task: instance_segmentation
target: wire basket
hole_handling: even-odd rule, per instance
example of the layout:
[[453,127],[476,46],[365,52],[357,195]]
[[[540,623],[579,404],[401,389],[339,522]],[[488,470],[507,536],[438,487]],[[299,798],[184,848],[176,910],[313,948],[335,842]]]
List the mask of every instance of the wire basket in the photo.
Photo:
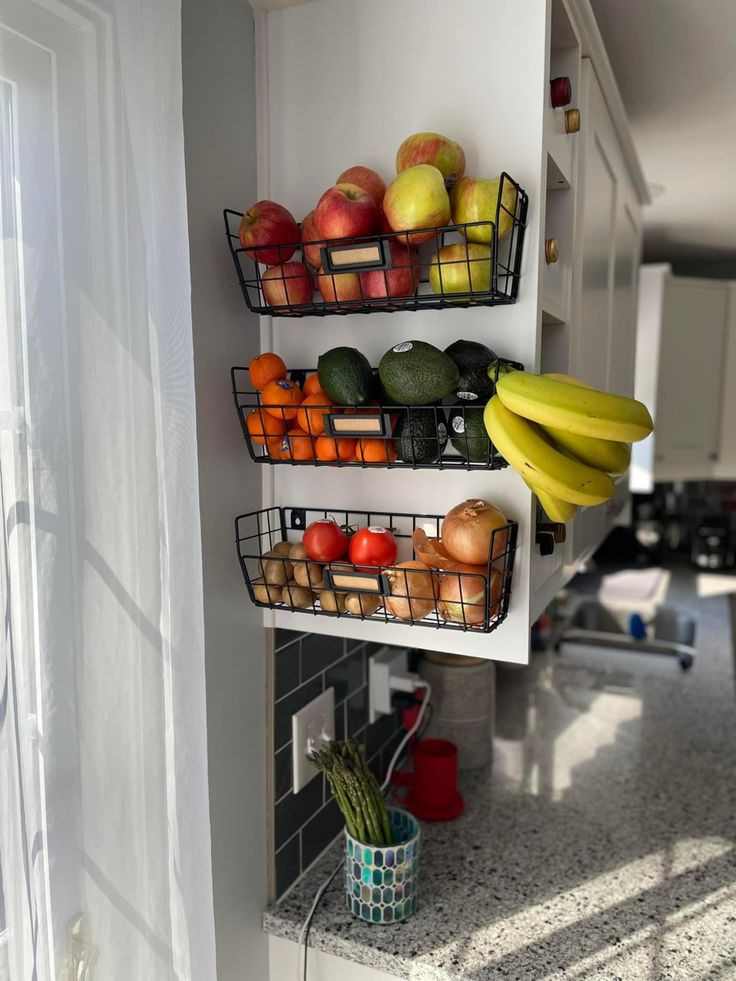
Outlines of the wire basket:
[[[430,538],[440,538],[443,516],[390,512],[369,512],[329,508],[273,507],[237,516],[235,523],[237,552],[248,593],[257,606],[328,617],[488,633],[499,627],[508,614],[518,527],[515,521],[493,531],[487,562],[471,572],[440,568],[410,569],[400,564],[415,557],[413,534],[420,529]],[[288,555],[282,543],[298,544],[308,525],[320,519],[334,520],[347,534],[366,527],[389,528],[399,545],[396,564],[389,566],[357,566],[345,560],[321,564]]]
[[[390,404],[353,405],[311,404],[301,413],[299,435],[291,435],[286,431],[293,422],[286,419],[287,410],[271,406],[268,419],[262,416],[262,394],[250,389],[247,367],[232,367],[231,374],[233,394],[243,435],[251,457],[256,463],[304,466],[403,468],[407,469],[494,470],[503,469],[508,465],[487,436],[483,420],[484,401],[456,401],[441,405],[414,406]],[[523,371],[523,364],[498,358],[495,379],[507,367]],[[289,372],[289,379],[302,385],[310,371],[300,369]],[[272,426],[276,434],[269,435]]]
[[388,807],[395,845],[391,846],[373,846],[359,842],[345,830],[345,885],[347,909],[357,917],[373,924],[389,924],[403,921],[416,912],[421,832],[419,824],[410,813],[400,808]]
[[[250,257],[240,241],[239,226],[244,213],[230,209],[223,210],[227,240],[247,307],[253,312],[275,316],[310,316],[500,305],[515,302],[518,292],[528,200],[526,192],[505,172],[501,175],[495,220],[453,224],[405,232],[388,231],[354,239],[323,239],[270,245],[279,252],[280,263],[267,268]],[[305,265],[307,256],[321,264],[307,275]],[[426,239],[415,249],[410,236],[422,236]],[[450,246],[456,247],[434,259],[438,252]],[[513,201],[513,210],[503,203]]]

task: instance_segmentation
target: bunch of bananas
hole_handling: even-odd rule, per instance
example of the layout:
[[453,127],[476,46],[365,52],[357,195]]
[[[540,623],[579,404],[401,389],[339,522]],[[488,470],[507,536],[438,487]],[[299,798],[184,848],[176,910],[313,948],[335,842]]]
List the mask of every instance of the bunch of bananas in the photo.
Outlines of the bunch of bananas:
[[646,407],[637,400],[600,391],[566,375],[511,371],[499,378],[494,395],[485,407],[484,420],[489,437],[511,466],[517,470],[534,493],[550,520],[561,523],[571,520],[579,506],[594,506],[606,502],[614,493],[613,476],[625,473],[630,463],[630,443],[646,438],[653,430],[652,419]]

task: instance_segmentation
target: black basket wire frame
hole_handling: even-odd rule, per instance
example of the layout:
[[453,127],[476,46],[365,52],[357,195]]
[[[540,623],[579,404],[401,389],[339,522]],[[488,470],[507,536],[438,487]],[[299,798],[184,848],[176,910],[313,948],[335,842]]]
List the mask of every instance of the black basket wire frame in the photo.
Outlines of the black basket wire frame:
[[[240,240],[239,227],[243,213],[228,208],[223,211],[228,244],[247,307],[253,312],[275,316],[309,316],[501,305],[517,301],[528,200],[528,195],[506,172],[501,174],[495,220],[470,222],[416,230],[412,233],[388,231],[363,237],[270,245],[278,250],[282,263],[267,269],[248,255]],[[313,272],[311,292],[300,266],[283,268],[284,263],[303,263],[306,247],[320,255],[321,269]],[[447,245],[459,245],[459,256],[440,260],[437,272],[438,289],[429,282],[433,255]],[[468,237],[475,229],[491,246],[489,256],[478,255]],[[392,244],[408,247],[410,235],[424,232],[429,238],[418,247],[393,255]],[[454,289],[452,273],[460,267],[466,275],[469,289]],[[515,205],[512,211],[503,201],[509,185],[513,185]],[[510,227],[507,234],[499,236],[500,224]]]
[[[282,543],[298,544],[303,531],[315,520],[334,520],[348,535],[363,527],[383,527],[391,530],[399,546],[399,560],[415,558],[411,539],[415,530],[422,529],[430,537],[440,538],[443,516],[422,514],[274,506],[238,516],[235,520],[236,547],[243,576],[250,597],[256,606],[329,617],[414,625],[489,634],[506,619],[509,607],[518,525],[514,520],[493,532],[487,563],[473,573],[433,568],[427,576],[427,595],[412,593],[409,578],[415,570],[392,566],[365,567],[352,565],[346,560],[320,565],[303,557],[295,558],[273,551]],[[353,612],[343,609],[324,609],[320,597],[324,589],[341,591],[354,597]],[[455,591],[451,617],[443,616],[442,598],[445,584],[451,584]],[[386,602],[393,596],[403,602],[405,616],[397,616]],[[298,590],[293,581],[300,566],[300,579],[309,585]],[[427,602],[432,608],[424,613]]]
[[[307,405],[300,417],[306,421],[306,436],[290,436],[287,430],[293,423],[286,415],[296,407],[270,406],[270,414],[284,434],[268,436],[262,415],[264,402],[261,392],[251,390],[247,367],[232,367],[231,374],[233,395],[243,435],[251,457],[256,463],[313,466],[403,469],[500,470],[508,465],[483,430],[480,437],[469,423],[474,412],[476,425],[481,422],[486,400],[464,401],[457,398],[448,403],[419,406],[392,404],[337,405],[329,403]],[[354,440],[357,448],[351,459],[318,459],[317,440],[323,435],[338,440]],[[494,384],[506,369],[524,370],[521,363],[499,357],[494,365]],[[383,448],[374,460],[361,451],[361,438],[381,441]],[[317,370],[294,369],[288,373],[288,378],[302,386],[307,376]],[[399,448],[408,448],[407,459],[401,457]],[[313,412],[320,420],[319,432],[313,420]],[[249,417],[254,417],[254,431],[248,428]],[[412,434],[402,440],[401,432]]]

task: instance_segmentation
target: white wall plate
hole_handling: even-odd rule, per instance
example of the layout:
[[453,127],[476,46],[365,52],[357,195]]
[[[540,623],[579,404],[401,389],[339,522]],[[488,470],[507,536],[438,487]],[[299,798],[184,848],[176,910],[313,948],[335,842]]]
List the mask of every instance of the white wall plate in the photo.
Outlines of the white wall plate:
[[334,697],[334,688],[329,688],[292,716],[293,772],[293,793],[299,793],[319,772],[316,767],[307,757],[307,752],[310,741],[318,747],[323,738],[334,739],[335,734],[334,721],[335,702]]

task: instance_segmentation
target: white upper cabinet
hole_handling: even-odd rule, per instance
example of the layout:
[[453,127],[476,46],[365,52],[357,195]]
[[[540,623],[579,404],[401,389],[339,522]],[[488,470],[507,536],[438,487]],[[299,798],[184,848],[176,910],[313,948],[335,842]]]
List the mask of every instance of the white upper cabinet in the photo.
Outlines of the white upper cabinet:
[[649,491],[656,480],[720,479],[736,477],[736,451],[732,432],[736,401],[736,331],[734,327],[736,286],[728,281],[674,277],[667,265],[642,266],[640,292],[636,383],[638,396],[647,403],[655,421],[655,434],[635,449],[631,486],[633,490]]

